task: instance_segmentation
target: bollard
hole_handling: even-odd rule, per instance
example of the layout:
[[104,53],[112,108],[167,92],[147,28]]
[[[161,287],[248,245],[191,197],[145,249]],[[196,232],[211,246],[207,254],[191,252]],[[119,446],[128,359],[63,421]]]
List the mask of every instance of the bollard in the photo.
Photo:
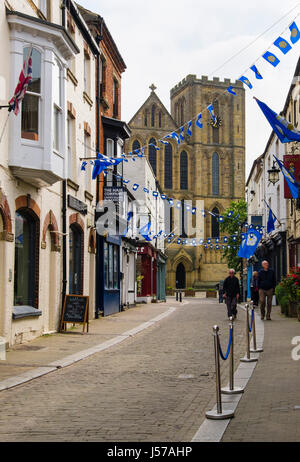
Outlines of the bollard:
[[182,291],[180,291],[179,294],[179,302],[182,302]]
[[230,352],[229,373],[229,386],[227,387],[222,388],[221,391],[224,394],[236,394],[243,393],[244,389],[240,387],[234,387],[234,328],[233,317],[230,317],[230,321],[229,323],[230,331],[232,328],[232,339]]
[[253,348],[251,349],[250,350],[251,353],[256,353],[263,352],[263,349],[261,348],[257,348],[256,341],[256,336],[255,319],[255,311],[253,306],[253,302],[251,302],[251,308],[253,315],[253,321],[252,332]]
[[213,327],[214,343],[215,363],[216,379],[216,389],[217,405],[217,409],[205,412],[208,419],[212,419],[217,420],[226,419],[230,418],[234,416],[234,411],[230,410],[222,410],[221,389],[220,367],[219,356],[219,329],[218,325]]
[[176,291],[176,301],[178,301],[178,294],[179,296],[177,289]]
[[249,304],[247,304],[245,305],[246,311],[246,351],[246,356],[240,359],[242,360],[239,361],[244,362],[256,362],[257,360],[257,358],[251,358],[250,355],[250,343],[249,318]]

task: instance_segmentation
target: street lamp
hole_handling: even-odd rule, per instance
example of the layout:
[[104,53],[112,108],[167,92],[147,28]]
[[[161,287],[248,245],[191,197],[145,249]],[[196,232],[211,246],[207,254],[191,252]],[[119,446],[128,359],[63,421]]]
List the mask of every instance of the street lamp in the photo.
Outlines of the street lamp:
[[273,165],[271,170],[270,168],[268,171],[268,178],[269,182],[271,182],[274,186],[279,180],[279,175],[280,171],[279,169],[275,167],[275,161],[273,161]]

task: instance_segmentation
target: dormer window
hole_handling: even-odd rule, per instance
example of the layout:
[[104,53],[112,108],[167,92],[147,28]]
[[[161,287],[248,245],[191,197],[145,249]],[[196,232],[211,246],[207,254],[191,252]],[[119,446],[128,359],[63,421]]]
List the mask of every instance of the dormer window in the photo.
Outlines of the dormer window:
[[[32,83],[28,87],[25,97],[22,103],[22,117],[21,128],[22,138],[34,141],[39,141],[40,110],[41,90],[41,53],[37,49],[33,48],[32,55]],[[29,47],[23,48],[23,62],[26,59],[29,51]]]

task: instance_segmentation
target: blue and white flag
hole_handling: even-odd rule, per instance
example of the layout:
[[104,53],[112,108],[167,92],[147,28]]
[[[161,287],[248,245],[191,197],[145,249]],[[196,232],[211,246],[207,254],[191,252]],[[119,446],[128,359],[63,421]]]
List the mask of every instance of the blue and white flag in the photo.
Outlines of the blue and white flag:
[[249,230],[247,234],[245,234],[245,238],[243,239],[242,240],[237,256],[241,258],[249,258],[254,254],[257,247],[262,237],[260,233],[258,231],[254,230]]
[[267,105],[256,98],[254,98],[270,124],[273,130],[276,134],[282,143],[287,143],[293,141],[300,141],[300,132],[296,130],[291,122],[289,122],[269,108]]
[[216,119],[214,112],[213,105],[213,104],[210,104],[207,108],[210,113],[213,120],[214,122]]
[[87,164],[87,162],[85,161],[83,161],[81,166],[81,170],[84,171],[86,171],[86,168],[85,168]]
[[171,134],[172,138],[176,139],[177,143],[179,144],[181,143],[179,135],[175,132],[172,132]]
[[263,58],[273,66],[275,67],[279,64],[280,60],[276,57],[276,55],[272,53],[267,51],[262,56]]
[[201,128],[203,127],[202,118],[202,114],[200,114],[202,113],[198,114],[196,122],[195,122],[198,127]]
[[243,76],[242,76],[237,80],[240,80],[241,81],[251,89],[253,88],[252,84],[251,83],[247,77]]
[[290,44],[284,39],[282,37],[279,37],[274,41],[274,45],[279,48],[282,53],[285,54],[289,52],[292,48]]
[[269,215],[267,225],[267,233],[270,233],[275,230],[275,223],[277,219],[275,215],[273,213],[270,207],[269,208]]
[[149,233],[151,225],[151,224],[150,220],[144,227],[140,228],[139,233],[142,237],[143,236],[146,241],[151,241],[151,239],[149,237]]
[[233,89],[233,86],[229,86],[227,89],[227,92],[233,95],[236,95],[236,93]]
[[181,126],[180,129],[180,138],[183,142],[184,140],[184,126]]
[[191,119],[188,123],[187,131],[187,135],[190,136],[192,135],[191,126],[192,128],[192,121]]
[[250,68],[254,73],[257,79],[263,79],[262,75],[261,74],[255,65],[252,65]]
[[288,170],[281,161],[274,156],[275,159],[278,165],[282,172],[290,190],[291,194],[293,198],[298,198],[299,194],[299,185],[296,180],[295,178]]
[[293,44],[297,42],[299,40],[300,36],[300,32],[295,22],[294,22],[289,26],[290,32],[291,30],[291,35],[290,39]]

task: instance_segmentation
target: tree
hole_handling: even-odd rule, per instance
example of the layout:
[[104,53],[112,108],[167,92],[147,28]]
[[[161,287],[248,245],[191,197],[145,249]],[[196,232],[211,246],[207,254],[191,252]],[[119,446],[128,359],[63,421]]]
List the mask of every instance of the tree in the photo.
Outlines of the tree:
[[246,222],[247,218],[247,204],[245,200],[241,199],[241,200],[237,202],[231,201],[230,207],[226,209],[223,216],[223,220],[220,224],[220,231],[228,233],[228,238],[227,247],[223,252],[223,257],[226,261],[229,268],[233,268],[237,272],[241,273],[242,269],[242,262],[241,258],[237,256],[237,253],[241,243],[242,225]]

